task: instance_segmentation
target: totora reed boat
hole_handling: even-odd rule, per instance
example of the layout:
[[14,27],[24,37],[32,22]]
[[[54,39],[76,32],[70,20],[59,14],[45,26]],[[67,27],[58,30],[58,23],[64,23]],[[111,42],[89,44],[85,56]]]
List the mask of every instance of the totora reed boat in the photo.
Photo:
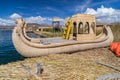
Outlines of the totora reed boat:
[[12,35],[12,39],[14,46],[19,53],[25,57],[33,57],[56,53],[69,53],[73,52],[78,51],[89,49],[104,47],[109,46],[109,45],[113,40],[113,35],[111,30],[109,26],[105,26],[104,24],[103,30],[97,37],[96,34],[96,25],[95,16],[86,14],[78,14],[74,15],[70,18],[66,18],[65,21],[66,23],[64,28],[64,32],[62,37],[50,38],[32,38],[28,36],[27,37],[26,30],[26,22],[21,19],[17,19],[16,22],[16,26],[13,31]]

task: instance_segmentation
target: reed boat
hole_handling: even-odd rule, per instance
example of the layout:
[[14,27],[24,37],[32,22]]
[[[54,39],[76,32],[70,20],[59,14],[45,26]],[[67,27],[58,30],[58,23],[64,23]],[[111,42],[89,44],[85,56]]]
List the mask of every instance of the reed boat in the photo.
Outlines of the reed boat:
[[66,22],[63,35],[62,37],[52,38],[32,38],[28,36],[27,37],[26,30],[26,22],[22,19],[17,19],[16,22],[16,28],[15,26],[12,35],[12,39],[14,46],[16,49],[22,56],[27,57],[34,57],[46,55],[50,54],[65,53],[70,53],[83,50],[91,49],[95,48],[106,47],[110,45],[110,44],[113,40],[113,35],[111,30],[109,26],[104,25],[103,27],[103,31],[97,36],[96,35],[96,25],[95,16],[91,15],[83,14],[75,14],[77,15],[73,15],[72,18],[66,18],[65,20]]

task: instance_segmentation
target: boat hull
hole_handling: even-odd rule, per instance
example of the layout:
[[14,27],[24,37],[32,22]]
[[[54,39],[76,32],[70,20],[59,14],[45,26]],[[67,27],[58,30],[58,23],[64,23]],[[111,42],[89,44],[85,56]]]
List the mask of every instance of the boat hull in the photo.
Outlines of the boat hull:
[[65,53],[70,53],[83,50],[91,49],[96,48],[105,47],[109,46],[109,45],[113,40],[113,35],[110,28],[108,27],[105,28],[107,32],[106,33],[106,34],[108,38],[106,38],[106,39],[102,41],[102,40],[97,42],[87,43],[88,42],[84,43],[86,42],[82,43],[79,43],[79,40],[77,45],[77,43],[73,44],[75,43],[68,45],[59,46],[53,47],[47,47],[49,48],[45,47],[34,47],[30,45],[25,43],[23,39],[21,38],[19,34],[17,34],[16,29],[16,27],[15,27],[12,34],[12,39],[14,46],[16,49],[22,56],[27,57],[34,57],[46,55],[50,54]]

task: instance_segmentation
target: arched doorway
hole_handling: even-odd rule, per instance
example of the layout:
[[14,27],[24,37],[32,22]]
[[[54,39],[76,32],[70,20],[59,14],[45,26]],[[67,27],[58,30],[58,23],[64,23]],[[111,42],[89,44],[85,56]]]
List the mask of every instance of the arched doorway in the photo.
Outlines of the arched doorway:
[[88,34],[89,34],[89,24],[90,23],[86,22],[84,28],[83,29],[83,33]]
[[83,34],[83,24],[84,23],[80,22],[78,28],[78,34]]
[[73,39],[76,40],[77,40],[77,23],[75,21],[73,24]]

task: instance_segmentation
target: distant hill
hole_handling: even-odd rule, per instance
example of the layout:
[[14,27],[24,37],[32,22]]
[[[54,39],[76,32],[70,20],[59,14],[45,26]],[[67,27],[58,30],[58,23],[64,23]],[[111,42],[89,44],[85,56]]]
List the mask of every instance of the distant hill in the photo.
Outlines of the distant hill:
[[47,24],[43,24],[31,23],[27,23],[28,28],[29,27],[34,27],[32,26],[39,27],[52,27],[52,25]]
[[96,22],[96,25],[120,25],[120,22],[116,22],[110,23],[100,22]]
[[101,22],[96,22],[96,25],[109,25],[109,23]]
[[[43,24],[31,23],[27,23],[27,27],[31,27],[35,26],[36,27],[52,27],[52,25],[47,24]],[[13,26],[6,26],[0,25],[0,29],[13,29],[15,27]]]
[[[53,27],[51,23],[51,25],[49,24],[43,24],[31,23],[27,23],[27,27],[34,27],[32,26],[39,27]],[[108,23],[100,22],[96,22],[96,25],[100,26],[99,25],[101,26],[102,25],[120,25],[120,22]],[[6,26],[0,25],[0,29],[13,29],[15,27],[13,26]],[[61,26],[61,25],[60,24],[60,26]]]
[[111,25],[120,25],[120,22],[113,22],[115,23],[111,23]]

